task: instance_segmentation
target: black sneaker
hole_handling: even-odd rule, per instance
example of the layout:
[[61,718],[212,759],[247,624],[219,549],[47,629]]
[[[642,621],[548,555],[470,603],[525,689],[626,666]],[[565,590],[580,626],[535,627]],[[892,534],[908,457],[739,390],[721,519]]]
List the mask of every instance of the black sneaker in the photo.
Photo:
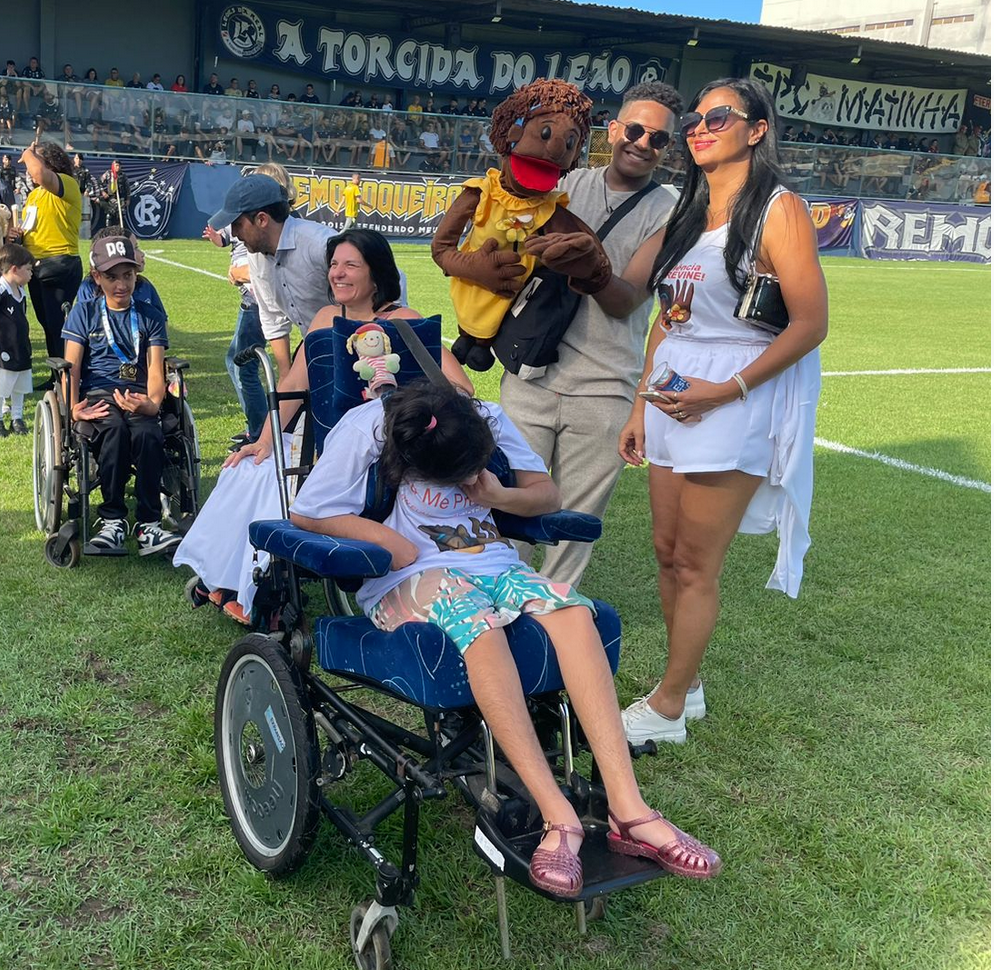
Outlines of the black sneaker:
[[99,520],[99,529],[84,548],[84,553],[91,555],[126,555],[124,544],[127,533],[127,522],[123,519],[111,519],[109,520]]
[[138,542],[140,556],[145,556],[173,550],[181,542],[181,536],[162,528],[159,522],[139,523],[135,528],[135,535]]
[[23,419],[19,418],[13,420],[11,426],[10,432],[15,435],[28,435],[28,429]]
[[4,419],[0,417],[0,438],[4,438],[8,436],[11,432],[7,427]]

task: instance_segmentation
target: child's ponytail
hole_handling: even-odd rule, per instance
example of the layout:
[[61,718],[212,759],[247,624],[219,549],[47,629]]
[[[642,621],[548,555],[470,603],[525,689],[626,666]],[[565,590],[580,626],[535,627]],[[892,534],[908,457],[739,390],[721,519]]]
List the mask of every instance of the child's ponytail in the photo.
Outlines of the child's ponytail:
[[456,485],[471,478],[486,466],[495,447],[493,432],[477,406],[477,402],[449,385],[443,386],[424,379],[406,385],[393,393],[385,402],[384,445],[380,463],[381,474],[387,483],[397,486],[408,473],[423,480],[442,485]]

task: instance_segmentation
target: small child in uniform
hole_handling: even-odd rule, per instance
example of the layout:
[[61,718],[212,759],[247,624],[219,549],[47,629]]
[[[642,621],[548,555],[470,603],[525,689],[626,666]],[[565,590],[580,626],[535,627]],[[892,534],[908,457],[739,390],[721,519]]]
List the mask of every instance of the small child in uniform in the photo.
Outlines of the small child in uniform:
[[[385,576],[365,579],[356,598],[375,626],[389,632],[410,621],[433,624],[445,631],[463,657],[474,698],[502,750],[525,783],[545,821],[545,836],[530,861],[530,880],[546,892],[572,899],[582,890],[583,876],[578,851],[585,834],[575,811],[552,776],[529,718],[518,673],[502,628],[527,613],[544,628],[555,649],[564,682],[601,772],[608,799],[611,831],[606,840],[611,851],[649,858],[669,872],[701,880],[716,875],[722,866],[717,854],[648,808],[635,780],[610,668],[593,619],[594,603],[570,587],[539,575],[521,561],[512,543],[499,533],[491,513],[494,507],[526,518],[560,509],[559,493],[545,467],[498,405],[475,401],[453,387],[420,380],[347,412],[327,436],[323,453],[299,491],[290,512],[294,525],[321,534],[376,543],[392,554],[392,568]],[[384,480],[398,489],[393,509],[382,523],[361,517],[369,470],[377,461]],[[486,467],[496,446],[504,450],[517,484],[506,488]]]
[[165,316],[150,304],[133,300],[138,262],[133,243],[124,236],[101,238],[91,246],[93,276],[102,293],[99,299],[77,303],[67,318],[62,334],[65,341],[65,358],[72,365],[71,380],[72,419],[92,426],[89,444],[96,459],[103,502],[98,509],[102,523],[83,552],[90,554],[123,555],[128,528],[125,489],[134,465],[137,504],[135,533],[141,556],[167,551],[178,545],[181,537],[161,527],[160,489],[164,455],[164,439],[158,416],[165,393],[164,352],[168,345]]
[[[32,391],[31,348],[25,305],[25,289],[32,276],[35,259],[25,247],[12,243],[0,246],[0,400],[3,404],[0,419],[0,439],[10,434],[26,435],[28,430],[23,419],[24,397]],[[8,412],[12,420],[9,432],[6,425]]]

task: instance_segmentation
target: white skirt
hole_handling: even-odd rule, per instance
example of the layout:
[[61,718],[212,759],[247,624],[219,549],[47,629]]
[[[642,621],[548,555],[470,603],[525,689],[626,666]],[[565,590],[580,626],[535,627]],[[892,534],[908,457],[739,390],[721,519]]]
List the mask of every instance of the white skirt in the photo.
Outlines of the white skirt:
[[[774,454],[773,405],[777,381],[769,381],[750,391],[746,401],[737,400],[706,413],[699,422],[679,422],[648,403],[645,409],[645,448],[647,460],[652,464],[671,468],[678,473],[693,473],[738,470],[751,475],[768,477]],[[664,361],[681,376],[723,383],[742,370],[763,353],[770,343],[708,341],[670,335],[658,345],[653,363],[657,366]]]
[[208,588],[235,590],[238,602],[248,613],[251,609],[256,591],[252,573],[257,565],[265,570],[270,559],[267,553],[259,552],[257,559],[248,534],[249,523],[257,520],[282,518],[277,475],[274,459],[271,455],[257,466],[252,458],[247,458],[232,468],[223,469],[215,487],[173,556],[174,565],[189,565]]
[[0,399],[7,399],[14,393],[27,395],[33,391],[32,373],[31,369],[20,371],[14,371],[0,368]]

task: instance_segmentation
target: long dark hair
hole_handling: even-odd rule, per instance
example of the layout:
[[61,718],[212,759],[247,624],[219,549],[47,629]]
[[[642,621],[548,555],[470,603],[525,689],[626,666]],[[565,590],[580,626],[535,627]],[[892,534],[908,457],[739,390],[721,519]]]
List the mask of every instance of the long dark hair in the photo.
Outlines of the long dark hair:
[[67,175],[73,177],[72,163],[68,155],[62,147],[53,142],[40,142],[35,149],[35,154],[42,159],[46,166],[54,172]]
[[[752,247],[754,234],[766,204],[775,187],[785,182],[777,145],[777,114],[766,87],[750,79],[725,78],[708,83],[692,99],[688,109],[694,111],[707,94],[718,88],[728,88],[738,96],[751,124],[761,120],[767,121],[768,131],[752,149],[748,177],[731,203],[727,239],[724,250],[726,273],[734,288],[741,293],[745,287],[745,277],[740,265],[744,256]],[[685,143],[684,151],[686,178],[678,200],[666,227],[665,238],[655,261],[650,286],[662,280],[693,246],[705,230],[709,197],[709,186],[706,178],[691,156],[689,146]]]
[[485,468],[495,448],[495,439],[490,425],[478,408],[478,402],[448,384],[444,386],[422,378],[407,384],[396,391],[385,401],[384,444],[379,467],[385,482],[397,486],[409,472],[417,478],[437,485],[452,486],[468,480]]
[[389,243],[383,235],[373,230],[358,228],[351,228],[329,239],[326,248],[326,256],[329,266],[336,248],[343,243],[350,243],[358,249],[369,267],[374,290],[373,301],[374,310],[386,304],[396,302],[401,296],[400,274]]

